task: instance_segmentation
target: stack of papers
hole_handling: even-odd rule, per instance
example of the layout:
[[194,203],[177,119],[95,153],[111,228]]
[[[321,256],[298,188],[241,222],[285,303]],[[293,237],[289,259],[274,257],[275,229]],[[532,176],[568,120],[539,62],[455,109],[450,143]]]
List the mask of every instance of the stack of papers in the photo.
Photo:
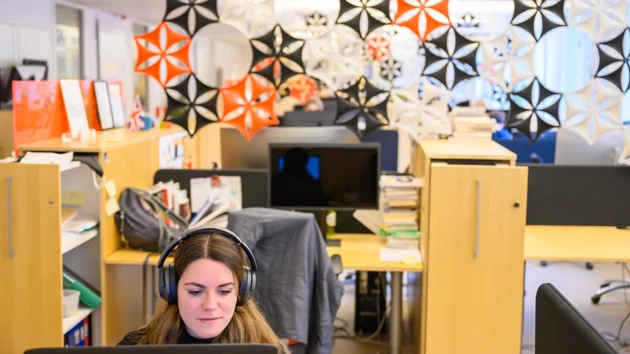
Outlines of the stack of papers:
[[62,226],[62,232],[68,232],[77,233],[88,232],[92,230],[97,226],[99,222],[97,217],[89,216],[85,216],[75,215],[75,216],[64,222]]
[[98,229],[99,221],[98,217],[77,215],[77,209],[63,209],[62,210],[62,225],[61,229],[62,245],[62,255],[90,240],[98,235]]
[[422,261],[420,253],[418,249],[406,249],[384,248],[380,248],[380,261],[387,262],[403,262],[411,264],[413,263],[417,263]]
[[31,164],[51,164],[66,165],[70,163],[73,159],[73,152],[71,151],[69,152],[60,154],[54,153],[27,152],[24,157],[20,161],[20,163]]

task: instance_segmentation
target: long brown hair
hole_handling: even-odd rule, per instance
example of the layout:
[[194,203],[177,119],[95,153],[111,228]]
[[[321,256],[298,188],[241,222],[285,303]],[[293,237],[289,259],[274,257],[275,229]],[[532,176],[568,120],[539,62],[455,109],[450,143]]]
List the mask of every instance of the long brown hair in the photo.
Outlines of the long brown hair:
[[[193,262],[200,259],[208,259],[224,263],[230,268],[238,283],[244,276],[243,265],[247,264],[241,248],[232,240],[224,236],[216,234],[208,234],[195,236],[180,243],[175,252],[174,265],[177,278],[180,279],[185,269]],[[242,306],[237,306],[232,319],[228,325],[220,335],[213,339],[213,343],[271,344],[276,346],[280,354],[289,353],[288,349],[273,331],[262,314],[253,298],[251,298]],[[177,304],[169,305],[162,299],[154,316],[147,326],[140,328],[141,337],[137,344],[149,344],[153,345],[170,344],[176,344],[185,329],[185,325],[182,321]]]

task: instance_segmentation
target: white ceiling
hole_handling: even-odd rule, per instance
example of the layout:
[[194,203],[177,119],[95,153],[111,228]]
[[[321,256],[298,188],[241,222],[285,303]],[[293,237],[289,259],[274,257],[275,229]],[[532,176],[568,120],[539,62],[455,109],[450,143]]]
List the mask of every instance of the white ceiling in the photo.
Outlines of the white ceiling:
[[[65,0],[70,2],[116,14],[123,15],[131,18],[149,22],[159,22],[163,18],[166,6],[166,0]],[[484,13],[502,12],[506,9],[505,5],[512,5],[508,8],[513,10],[513,0],[451,0],[451,12],[454,5],[460,10],[474,11],[477,16]],[[282,0],[282,4],[290,4],[290,10],[294,11],[301,6],[300,2],[311,1],[317,0]],[[336,1],[326,0],[319,0],[317,6],[327,7]],[[304,7],[312,9],[313,4]],[[282,10],[285,6],[280,7]],[[219,4],[223,1],[219,0]]]
[[157,22],[161,21],[164,15],[166,7],[166,1],[162,0],[66,0],[70,2],[112,13],[143,21],[152,22]]

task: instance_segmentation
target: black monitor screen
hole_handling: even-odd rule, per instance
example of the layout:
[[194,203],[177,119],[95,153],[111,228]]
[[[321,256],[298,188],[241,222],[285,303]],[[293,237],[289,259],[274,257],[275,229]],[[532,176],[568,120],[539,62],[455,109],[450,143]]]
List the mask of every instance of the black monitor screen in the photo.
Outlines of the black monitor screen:
[[378,181],[380,170],[380,144],[354,144],[334,145],[326,144],[316,145],[270,144],[269,158],[270,184],[270,201],[271,207],[312,208],[330,208],[369,209],[378,208]]

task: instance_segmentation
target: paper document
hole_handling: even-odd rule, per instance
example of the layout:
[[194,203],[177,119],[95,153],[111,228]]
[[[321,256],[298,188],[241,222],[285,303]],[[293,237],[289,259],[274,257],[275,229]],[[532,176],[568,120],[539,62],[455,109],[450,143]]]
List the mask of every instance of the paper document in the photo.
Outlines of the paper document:
[[380,248],[380,261],[389,262],[398,262],[405,261],[411,263],[421,262],[421,257],[420,253],[418,249],[402,249],[384,248]]
[[353,217],[374,234],[378,234],[378,231],[381,224],[383,224],[383,218],[381,210],[364,210],[360,209],[353,212]]
[[99,223],[98,217],[77,215],[63,224],[62,229],[63,232],[72,232],[79,233],[83,232],[88,231],[96,227]]
[[0,159],[0,163],[13,163],[17,161],[19,159],[15,157],[7,157],[3,159]]
[[209,202],[212,204],[220,204],[229,203],[229,210],[233,211],[242,209],[242,199],[241,178],[237,176],[214,176],[206,178],[195,178],[190,180],[190,189],[191,209],[193,213],[198,213]]
[[27,152],[24,157],[20,161],[20,163],[31,164],[52,164],[65,165],[69,163],[73,160],[73,153],[71,150],[70,152],[58,154],[56,153],[47,153],[31,152]]

